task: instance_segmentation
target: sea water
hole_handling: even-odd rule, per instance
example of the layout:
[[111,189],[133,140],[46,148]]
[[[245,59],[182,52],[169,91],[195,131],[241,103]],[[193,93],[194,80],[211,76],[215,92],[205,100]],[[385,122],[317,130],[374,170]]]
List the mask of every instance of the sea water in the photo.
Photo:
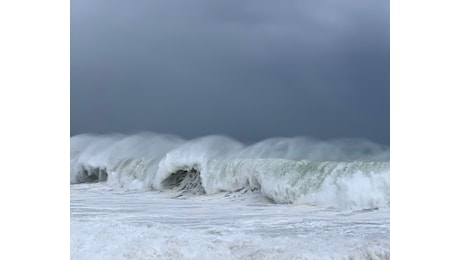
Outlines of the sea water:
[[71,180],[70,195],[71,259],[389,259],[390,227],[389,168],[389,152],[387,148],[365,141],[320,142],[305,138],[276,138],[250,145],[245,145],[226,137],[212,136],[188,141],[172,136],[145,133],[131,136],[115,135],[82,135],[71,138]]

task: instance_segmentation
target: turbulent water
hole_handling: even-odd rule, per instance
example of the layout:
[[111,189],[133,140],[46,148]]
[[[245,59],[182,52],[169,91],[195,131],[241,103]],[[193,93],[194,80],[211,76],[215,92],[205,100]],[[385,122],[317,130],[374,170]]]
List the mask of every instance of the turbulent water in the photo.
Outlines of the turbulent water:
[[149,133],[133,135],[80,135],[71,137],[70,169],[71,191],[71,259],[325,259],[389,259],[389,246],[390,168],[388,147],[361,140],[343,140],[321,141],[308,138],[272,138],[249,146],[224,136],[209,136],[188,141],[174,136]]

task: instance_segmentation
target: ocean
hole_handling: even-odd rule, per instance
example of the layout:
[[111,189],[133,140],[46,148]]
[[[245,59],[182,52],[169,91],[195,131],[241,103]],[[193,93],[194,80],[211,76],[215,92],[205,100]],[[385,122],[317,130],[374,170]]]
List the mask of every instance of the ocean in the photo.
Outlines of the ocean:
[[273,138],[248,145],[224,136],[210,136],[189,140],[170,135],[151,133],[139,133],[130,135],[115,134],[99,135],[84,134],[71,137],[70,168],[70,233],[71,259],[390,259],[390,176],[389,147],[360,139],[317,140],[305,137]]

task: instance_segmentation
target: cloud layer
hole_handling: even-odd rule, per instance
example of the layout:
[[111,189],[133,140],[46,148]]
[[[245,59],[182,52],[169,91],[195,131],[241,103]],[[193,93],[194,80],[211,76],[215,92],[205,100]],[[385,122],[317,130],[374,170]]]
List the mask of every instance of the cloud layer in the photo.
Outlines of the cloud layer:
[[188,138],[211,134],[225,134],[241,140],[261,140],[269,137],[305,135],[321,138],[359,137],[389,144],[389,1],[341,1],[337,0],[315,1],[217,1],[211,0],[179,1],[136,1],[80,0],[71,2],[71,135],[86,132],[127,132],[145,130],[177,134]]

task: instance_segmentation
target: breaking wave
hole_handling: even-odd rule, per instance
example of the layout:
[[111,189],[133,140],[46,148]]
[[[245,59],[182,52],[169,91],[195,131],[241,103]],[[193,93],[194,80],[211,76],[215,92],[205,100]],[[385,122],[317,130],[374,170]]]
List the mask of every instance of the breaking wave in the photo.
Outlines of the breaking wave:
[[173,191],[178,196],[210,195],[225,192],[249,191],[253,193],[258,193],[276,203],[299,203],[343,209],[363,209],[388,207],[390,203],[389,184],[390,171],[389,158],[389,148],[363,140],[342,140],[320,141],[305,137],[268,139],[252,145],[246,145],[225,136],[208,136],[188,141],[174,136],[150,133],[142,133],[134,135],[79,135],[71,137],[70,168],[70,184],[90,182],[102,182],[127,189]]

